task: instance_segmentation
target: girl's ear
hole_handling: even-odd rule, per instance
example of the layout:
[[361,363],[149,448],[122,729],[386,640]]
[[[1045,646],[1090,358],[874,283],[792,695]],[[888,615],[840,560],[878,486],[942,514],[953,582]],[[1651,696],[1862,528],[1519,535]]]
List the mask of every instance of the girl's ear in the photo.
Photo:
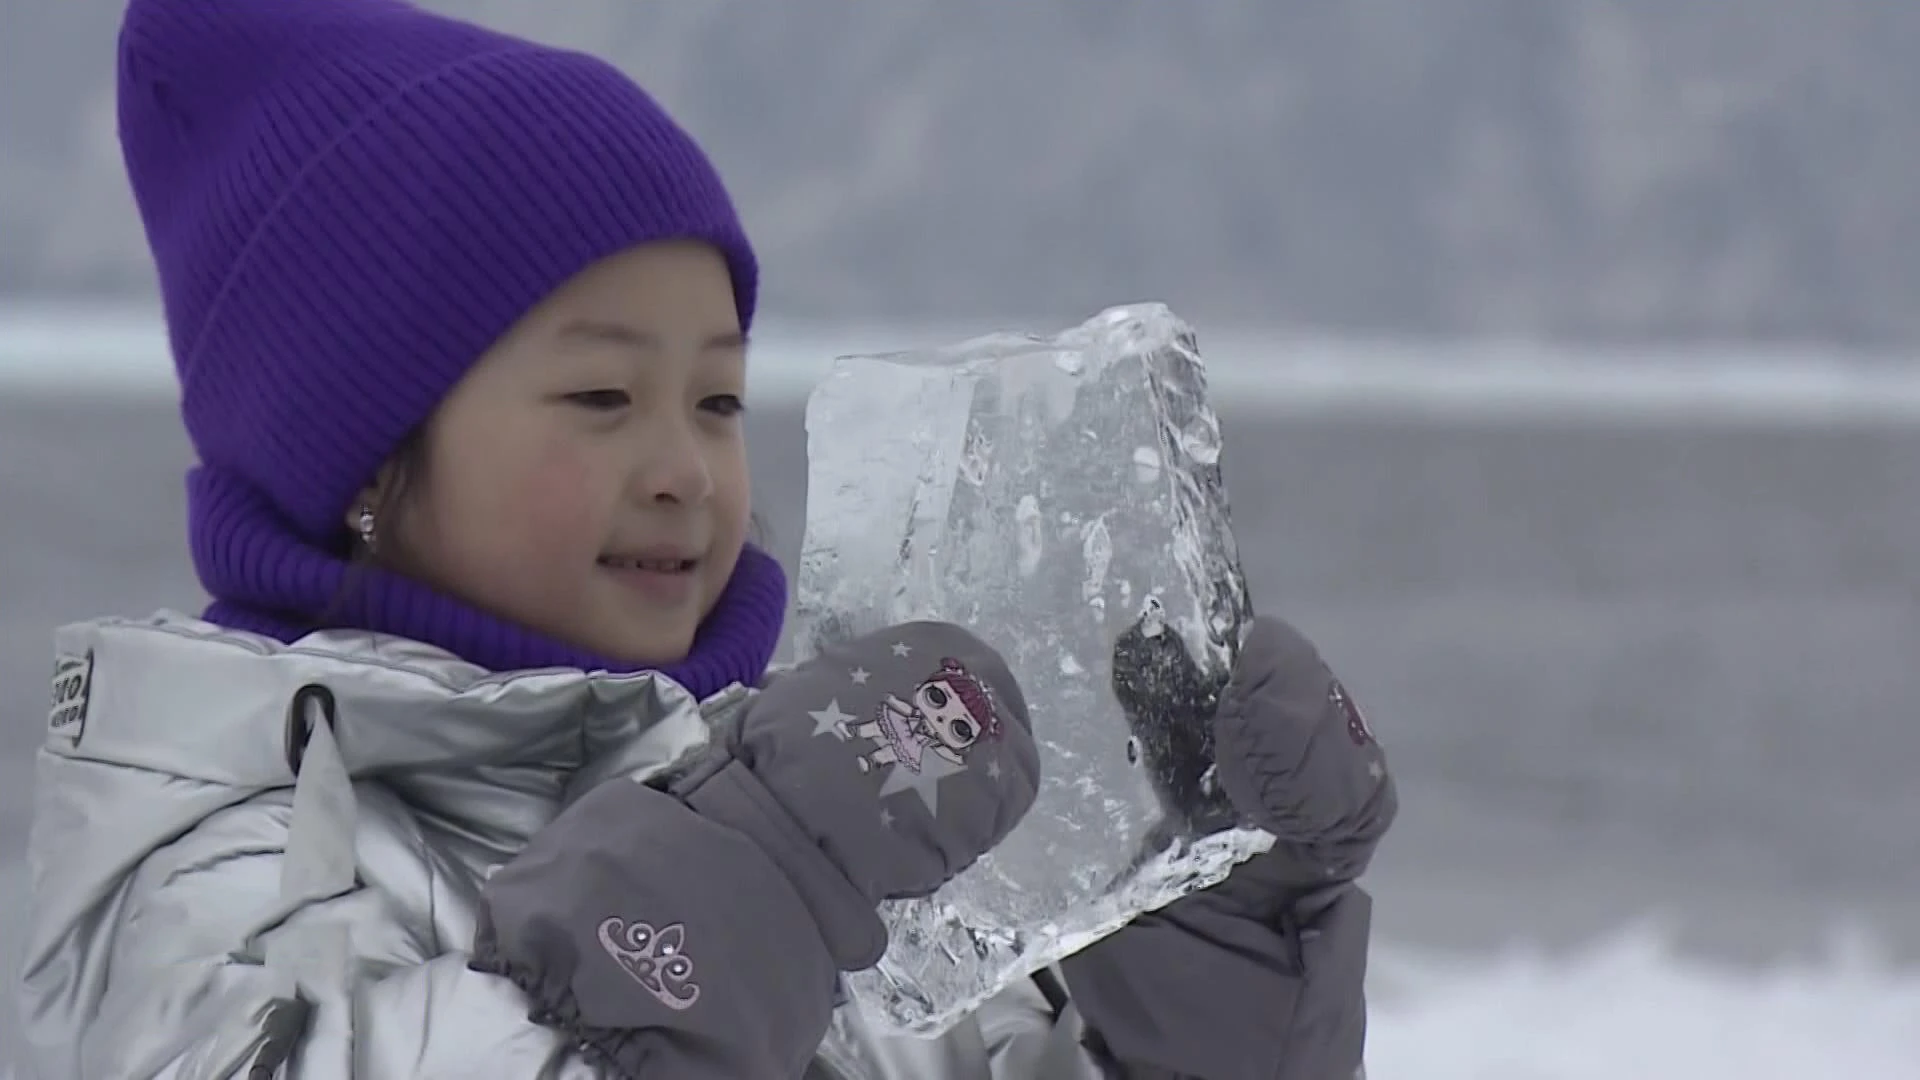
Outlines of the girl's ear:
[[370,509],[378,516],[385,509],[384,504],[392,491],[395,471],[395,464],[391,461],[381,466],[371,483],[360,491],[343,511],[343,523],[348,530],[357,534],[361,530],[362,511]]

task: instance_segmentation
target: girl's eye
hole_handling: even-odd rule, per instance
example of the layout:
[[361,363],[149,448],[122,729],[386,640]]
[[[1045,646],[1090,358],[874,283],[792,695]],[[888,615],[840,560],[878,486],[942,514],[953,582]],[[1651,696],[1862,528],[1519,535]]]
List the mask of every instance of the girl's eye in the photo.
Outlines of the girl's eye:
[[702,401],[701,407],[720,416],[727,417],[737,416],[745,412],[746,406],[742,399],[735,395],[728,394],[709,397]]
[[599,411],[610,411],[626,407],[631,403],[631,397],[626,391],[608,389],[581,392],[567,395],[568,400],[589,409]]

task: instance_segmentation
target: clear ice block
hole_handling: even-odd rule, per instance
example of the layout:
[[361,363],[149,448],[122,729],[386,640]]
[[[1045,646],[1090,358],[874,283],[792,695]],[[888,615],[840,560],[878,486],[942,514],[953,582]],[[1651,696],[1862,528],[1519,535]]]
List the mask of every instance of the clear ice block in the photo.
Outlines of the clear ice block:
[[872,1021],[897,1031],[936,1035],[997,991],[1097,940],[1133,917],[1221,879],[1234,865],[1271,845],[1270,835],[1240,825],[1212,783],[1210,717],[1251,611],[1220,472],[1221,437],[1193,332],[1163,304],[1113,308],[1053,338],[996,334],[934,351],[842,358],[809,398],[806,415],[810,484],[797,605],[797,652],[803,660],[828,643],[900,621],[929,617],[967,625],[1003,652],[1025,689],[1042,760],[1042,787],[1032,812],[1001,846],[931,897],[887,905],[891,945],[879,967],[849,977],[850,992]]

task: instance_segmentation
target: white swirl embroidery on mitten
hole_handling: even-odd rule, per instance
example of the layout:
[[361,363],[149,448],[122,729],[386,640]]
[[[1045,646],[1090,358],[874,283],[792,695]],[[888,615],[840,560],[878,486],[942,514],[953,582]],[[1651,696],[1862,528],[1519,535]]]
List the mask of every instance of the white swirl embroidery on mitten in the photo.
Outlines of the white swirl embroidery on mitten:
[[691,980],[695,969],[692,960],[684,954],[685,932],[683,925],[676,923],[657,929],[649,923],[638,921],[630,923],[618,917],[608,917],[598,927],[598,937],[606,952],[637,982],[661,1003],[674,1010],[683,1010],[692,1006],[700,997],[700,987]]

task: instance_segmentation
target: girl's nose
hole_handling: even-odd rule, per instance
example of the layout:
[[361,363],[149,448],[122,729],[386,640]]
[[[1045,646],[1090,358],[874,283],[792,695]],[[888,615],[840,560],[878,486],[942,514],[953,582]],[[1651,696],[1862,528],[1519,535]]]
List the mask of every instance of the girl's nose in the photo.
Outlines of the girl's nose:
[[706,501],[714,492],[714,474],[708,459],[707,450],[698,433],[687,422],[662,418],[649,424],[649,437],[645,439],[635,473],[636,493],[646,500],[692,505]]

